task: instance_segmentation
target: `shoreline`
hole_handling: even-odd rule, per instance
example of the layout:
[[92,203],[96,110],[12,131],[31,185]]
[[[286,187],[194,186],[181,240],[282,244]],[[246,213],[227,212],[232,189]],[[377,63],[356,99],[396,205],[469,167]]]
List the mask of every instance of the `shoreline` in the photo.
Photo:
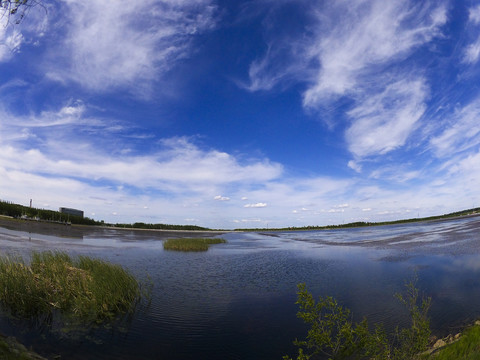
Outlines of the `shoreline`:
[[480,216],[480,212],[476,213],[435,218],[430,218],[408,219],[382,223],[369,223],[365,225],[357,226],[348,226],[348,224],[340,225],[331,225],[308,228],[304,227],[278,228],[265,229],[261,228],[227,230],[224,232],[252,232],[256,233],[279,232],[296,232],[319,231],[341,230],[350,229],[367,228],[372,227],[387,226],[404,225],[422,223],[441,222],[467,218]]
[[116,231],[129,231],[140,232],[146,234],[150,233],[160,238],[179,237],[183,235],[188,236],[195,235],[195,237],[218,236],[232,231],[226,230],[185,230],[163,229],[151,229],[129,228],[110,226],[83,225],[73,224],[70,225],[55,223],[31,220],[18,219],[11,217],[0,215],[0,227],[15,231],[20,231],[45,235],[50,235],[62,237],[71,237],[76,238],[88,235],[93,235],[99,232],[111,230]]
[[0,215],[0,226],[12,230],[30,232],[46,235],[57,235],[63,237],[73,236],[74,237],[79,237],[97,232],[100,230],[129,231],[148,233],[159,235],[163,238],[168,237],[169,234],[174,237],[182,236],[180,234],[200,236],[218,236],[227,233],[241,233],[250,232],[254,233],[275,232],[294,232],[313,231],[336,230],[385,226],[409,224],[437,222],[441,222],[480,216],[480,213],[469,214],[438,218],[426,218],[399,220],[387,223],[371,223],[361,226],[345,226],[339,225],[331,226],[324,226],[316,228],[278,228],[266,229],[260,228],[236,229],[230,230],[226,229],[216,230],[199,230],[165,229],[153,229],[99,225],[64,224],[51,222],[30,220],[14,218],[10,216]]

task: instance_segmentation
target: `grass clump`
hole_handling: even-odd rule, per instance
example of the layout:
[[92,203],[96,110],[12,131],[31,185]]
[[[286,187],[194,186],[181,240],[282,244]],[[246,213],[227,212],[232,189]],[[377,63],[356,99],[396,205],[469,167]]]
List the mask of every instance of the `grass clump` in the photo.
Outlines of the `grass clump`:
[[33,252],[29,265],[22,257],[0,257],[0,303],[16,317],[27,318],[51,317],[58,314],[71,320],[99,323],[132,310],[141,297],[141,290],[137,280],[120,266],[97,259],[81,256],[74,258],[63,252]]
[[461,335],[458,341],[456,341],[436,351],[429,355],[424,357],[424,359],[437,360],[449,360],[453,359],[460,360],[475,360],[480,359],[480,325],[475,325],[465,330]]
[[182,251],[207,251],[210,245],[215,244],[226,243],[226,240],[219,238],[177,238],[173,239],[169,239],[164,242],[163,246],[165,250]]

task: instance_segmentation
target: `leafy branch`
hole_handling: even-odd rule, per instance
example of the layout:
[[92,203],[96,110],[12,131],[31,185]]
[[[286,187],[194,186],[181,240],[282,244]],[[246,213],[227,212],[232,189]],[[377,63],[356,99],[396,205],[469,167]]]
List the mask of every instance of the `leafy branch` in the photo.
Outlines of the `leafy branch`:
[[[411,320],[411,327],[401,330],[397,327],[392,341],[390,341],[382,325],[376,325],[373,331],[369,330],[368,322],[365,318],[359,323],[353,324],[350,310],[338,304],[337,300],[329,296],[315,300],[312,294],[308,292],[305,283],[299,284],[297,294],[297,302],[299,309],[297,316],[310,326],[305,340],[295,340],[294,344],[298,347],[298,355],[296,360],[307,360],[322,355],[331,359],[374,359],[378,360],[389,359],[399,360],[414,359],[417,354],[426,349],[430,335],[429,321],[427,315],[431,302],[430,298],[422,298],[419,305],[419,292],[416,286],[416,278],[406,285],[406,295],[396,294],[397,299],[407,307]],[[284,356],[283,360],[293,360],[288,356]]]

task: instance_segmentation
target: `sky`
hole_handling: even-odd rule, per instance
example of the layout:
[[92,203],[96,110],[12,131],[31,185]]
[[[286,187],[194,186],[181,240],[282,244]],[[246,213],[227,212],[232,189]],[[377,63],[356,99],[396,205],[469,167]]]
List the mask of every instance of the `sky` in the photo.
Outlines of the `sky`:
[[20,23],[17,15],[0,19],[0,199],[53,210],[63,207],[82,209],[87,217],[112,223],[147,223],[186,224],[225,229],[323,225],[365,221],[384,221],[437,215],[480,206],[480,5],[477,1],[351,0],[322,1],[298,0],[133,0],[46,0],[28,9]]

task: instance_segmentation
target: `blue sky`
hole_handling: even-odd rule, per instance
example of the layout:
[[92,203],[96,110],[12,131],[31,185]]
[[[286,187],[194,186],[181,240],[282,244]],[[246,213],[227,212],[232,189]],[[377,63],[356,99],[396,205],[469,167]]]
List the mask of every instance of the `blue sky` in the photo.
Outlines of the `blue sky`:
[[0,37],[0,198],[27,205],[32,198],[34,206],[54,210],[61,206],[79,208],[96,220],[200,225],[215,228],[273,227],[338,224],[357,221],[380,221],[435,215],[480,206],[480,4],[474,1],[382,1],[353,0],[325,1],[281,0],[230,1],[199,0],[143,1],[45,0],[42,6],[32,7],[18,26],[3,16]]

